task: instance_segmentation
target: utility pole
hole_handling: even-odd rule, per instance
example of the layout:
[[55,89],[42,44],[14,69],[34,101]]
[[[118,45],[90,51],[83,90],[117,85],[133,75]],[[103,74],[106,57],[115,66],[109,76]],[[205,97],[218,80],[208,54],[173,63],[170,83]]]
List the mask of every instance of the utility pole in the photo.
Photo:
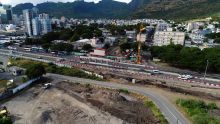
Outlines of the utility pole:
[[204,75],[204,83],[205,81],[206,76],[209,63],[208,59],[207,62]]

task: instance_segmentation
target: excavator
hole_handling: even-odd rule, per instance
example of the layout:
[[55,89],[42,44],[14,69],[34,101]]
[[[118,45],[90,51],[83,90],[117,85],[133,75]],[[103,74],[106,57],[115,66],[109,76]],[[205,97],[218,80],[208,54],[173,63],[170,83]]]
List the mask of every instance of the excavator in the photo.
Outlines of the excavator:
[[0,109],[0,116],[9,116],[9,113],[6,107],[5,106],[1,106]]

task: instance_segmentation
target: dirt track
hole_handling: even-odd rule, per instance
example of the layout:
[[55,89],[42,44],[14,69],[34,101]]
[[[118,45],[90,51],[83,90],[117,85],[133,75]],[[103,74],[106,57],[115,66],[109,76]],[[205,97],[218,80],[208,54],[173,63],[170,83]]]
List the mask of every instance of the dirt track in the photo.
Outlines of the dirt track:
[[51,88],[52,89],[45,90],[39,85],[14,98],[5,104],[13,117],[15,124],[124,124],[128,123],[151,124],[158,123],[154,117],[150,109],[146,108],[141,102],[136,99],[124,94],[120,94],[119,92],[110,90],[102,89],[97,89],[90,86],[84,86],[77,84],[73,84],[65,82],[61,82]]

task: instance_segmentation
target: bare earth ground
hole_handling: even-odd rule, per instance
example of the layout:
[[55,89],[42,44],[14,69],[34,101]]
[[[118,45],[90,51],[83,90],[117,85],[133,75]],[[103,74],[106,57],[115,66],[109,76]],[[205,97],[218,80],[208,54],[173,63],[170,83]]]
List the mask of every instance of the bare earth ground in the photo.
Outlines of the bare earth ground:
[[56,85],[51,88],[52,89],[45,90],[39,85],[32,88],[20,95],[5,103],[5,105],[8,109],[10,113],[13,117],[15,124],[118,124],[135,123],[139,122],[141,124],[154,124],[158,122],[154,117],[150,109],[146,108],[143,103],[134,98],[129,96],[125,94],[122,94],[116,91],[109,90],[91,87],[92,86],[84,86],[77,84],[71,84],[67,82],[61,82]]

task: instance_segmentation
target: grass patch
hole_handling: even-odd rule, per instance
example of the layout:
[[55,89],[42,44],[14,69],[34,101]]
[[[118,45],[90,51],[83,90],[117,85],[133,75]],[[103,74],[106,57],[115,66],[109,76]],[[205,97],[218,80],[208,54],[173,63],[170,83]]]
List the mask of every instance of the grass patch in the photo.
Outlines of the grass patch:
[[7,82],[9,81],[5,80],[0,80],[0,89],[3,89],[7,87]]
[[103,79],[97,77],[92,75],[89,75],[79,69],[75,68],[60,67],[52,63],[46,63],[35,61],[24,59],[16,58],[18,59],[10,59],[11,65],[9,66],[16,66],[24,68],[28,68],[29,65],[38,64],[39,64],[43,65],[47,73],[52,73],[64,75],[68,76],[72,76],[82,78],[86,78],[96,80],[103,81]]
[[119,89],[118,91],[121,93],[130,94],[130,92],[126,89]]
[[213,114],[216,116],[213,116],[212,111],[216,110],[219,111],[220,111],[220,110],[215,103],[210,103],[206,104],[205,102],[200,100],[184,99],[178,99],[176,102],[177,105],[183,109],[190,118],[192,120],[193,124],[220,124],[220,115]]
[[157,107],[152,101],[145,101],[144,104],[145,106],[149,107],[152,111],[155,117],[159,119],[160,120],[160,124],[168,124],[168,122],[165,118],[161,112]]

